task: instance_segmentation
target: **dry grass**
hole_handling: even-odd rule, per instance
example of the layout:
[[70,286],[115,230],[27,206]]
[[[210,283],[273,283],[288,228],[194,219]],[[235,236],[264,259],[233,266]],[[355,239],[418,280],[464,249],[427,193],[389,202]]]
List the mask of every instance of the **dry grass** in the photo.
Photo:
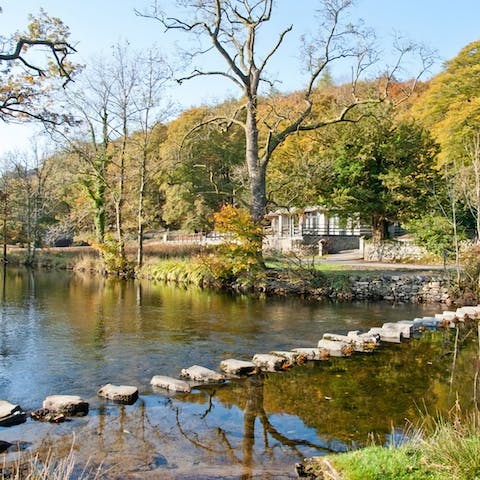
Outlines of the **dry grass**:
[[78,464],[75,459],[75,454],[73,441],[69,451],[66,457],[58,458],[49,449],[43,457],[40,453],[22,453],[12,464],[7,464],[5,456],[3,466],[0,464],[0,480],[68,480],[72,479],[81,480],[95,480],[101,478],[102,472],[102,465],[95,468],[87,464],[83,466]]

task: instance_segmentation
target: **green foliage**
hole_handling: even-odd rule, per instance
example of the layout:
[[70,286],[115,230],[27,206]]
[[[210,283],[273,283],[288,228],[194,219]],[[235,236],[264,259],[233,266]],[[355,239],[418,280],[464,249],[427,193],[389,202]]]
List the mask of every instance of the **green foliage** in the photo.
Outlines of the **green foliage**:
[[[442,258],[445,252],[451,257],[455,255],[454,232],[452,222],[443,216],[425,216],[419,219],[413,220],[407,224],[408,230],[414,235],[417,245],[423,246],[430,252]],[[466,239],[466,234],[464,229],[457,228],[459,240]]]
[[431,202],[431,193],[440,179],[436,166],[436,156],[438,149],[428,132],[417,124],[412,122],[395,123],[390,112],[383,112],[384,116],[369,117],[359,124],[351,127],[342,127],[338,129],[338,136],[329,153],[334,158],[331,176],[324,185],[323,197],[330,208],[343,216],[359,215],[361,221],[371,225],[377,238],[382,239],[387,222],[405,222],[420,215]]

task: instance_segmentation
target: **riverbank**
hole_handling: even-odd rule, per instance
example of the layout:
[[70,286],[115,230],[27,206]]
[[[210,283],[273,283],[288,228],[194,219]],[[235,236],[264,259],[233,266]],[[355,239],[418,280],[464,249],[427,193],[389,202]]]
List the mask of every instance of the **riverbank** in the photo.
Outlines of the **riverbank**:
[[[196,285],[205,288],[242,293],[273,296],[296,296],[318,300],[355,301],[381,301],[411,303],[433,303],[465,305],[475,303],[478,299],[471,295],[464,295],[455,290],[449,270],[440,265],[398,264],[364,261],[358,251],[350,251],[314,259],[294,257],[267,257],[265,270],[244,271],[232,276],[229,272],[218,272],[218,266],[212,263],[212,255],[197,246],[181,245],[151,244],[146,246],[146,261],[144,266],[136,272],[136,277],[157,281]],[[63,248],[37,249],[34,266],[43,269],[56,269],[105,274],[101,254],[92,247],[71,247]],[[9,265],[21,265],[24,253],[23,249],[9,249]]]

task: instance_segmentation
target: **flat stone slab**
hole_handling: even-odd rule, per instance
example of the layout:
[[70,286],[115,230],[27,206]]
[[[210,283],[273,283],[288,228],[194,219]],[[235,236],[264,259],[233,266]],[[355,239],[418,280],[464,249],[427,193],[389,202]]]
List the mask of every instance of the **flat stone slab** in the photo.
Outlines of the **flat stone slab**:
[[377,338],[373,336],[362,336],[357,332],[352,331],[345,335],[336,334],[332,333],[325,333],[321,339],[347,343],[351,345],[354,351],[364,353],[368,353],[374,351],[378,344]]
[[255,373],[256,369],[256,365],[252,362],[234,359],[227,359],[220,362],[220,369],[228,375],[233,375],[237,376],[248,375]]
[[118,403],[126,404],[130,405],[136,402],[138,398],[138,388],[134,386],[126,386],[122,385],[118,386],[110,384],[107,384],[98,390],[97,395],[108,399]]
[[89,408],[89,404],[80,397],[73,395],[52,395],[45,398],[42,405],[43,408],[51,412],[64,414],[70,416],[84,416],[88,414]]
[[401,322],[387,322],[382,325],[382,328],[387,329],[397,330],[401,332],[402,336],[402,338],[409,339],[411,336],[412,331],[412,327],[410,324],[406,324]]
[[27,416],[26,414],[19,405],[16,405],[4,400],[0,400],[0,427],[7,427],[20,424],[26,421]]
[[294,365],[290,361],[285,358],[271,354],[255,354],[252,360],[256,367],[263,371],[271,372],[284,371],[292,367]]
[[379,335],[381,342],[392,343],[401,343],[402,337],[402,332],[398,329],[394,329],[378,327],[372,327],[368,332],[369,334],[374,335]]
[[329,340],[325,339],[321,339],[318,343],[317,347],[328,351],[331,357],[344,357],[351,356],[354,350],[350,342]]
[[215,371],[202,366],[194,365],[186,369],[182,369],[181,376],[190,380],[203,383],[223,383],[225,380],[225,376],[222,374]]
[[185,381],[166,376],[156,375],[152,377],[150,382],[153,387],[165,389],[169,391],[178,392],[188,393],[191,391],[191,387],[189,383]]
[[296,348],[292,350],[295,353],[300,355],[308,361],[319,361],[326,360],[330,358],[330,352],[324,348],[308,347],[299,347],[301,348]]
[[307,359],[305,357],[298,353],[293,351],[273,351],[268,353],[270,353],[270,354],[287,360],[293,365],[299,365],[304,364]]

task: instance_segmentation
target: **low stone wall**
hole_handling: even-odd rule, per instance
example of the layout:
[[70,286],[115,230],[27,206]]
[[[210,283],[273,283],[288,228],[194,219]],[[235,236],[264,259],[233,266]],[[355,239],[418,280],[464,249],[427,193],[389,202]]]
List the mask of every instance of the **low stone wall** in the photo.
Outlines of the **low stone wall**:
[[323,254],[336,253],[347,250],[356,250],[360,248],[360,236],[348,235],[304,235],[303,240],[303,246],[318,246],[319,242],[323,243],[322,252]]
[[409,303],[440,303],[451,304],[453,300],[450,296],[448,287],[449,285],[449,278],[442,275],[431,275],[393,274],[395,275],[382,274],[381,276],[369,278],[351,276],[349,279],[349,286],[352,299],[359,300],[382,300]]
[[[305,235],[302,237],[280,237],[267,235],[264,240],[264,249],[269,250],[282,252],[301,251],[307,249],[315,249],[317,254],[337,253],[346,250],[356,250],[360,248],[360,236],[346,235]],[[322,247],[320,252],[319,242],[321,241]]]
[[423,248],[416,245],[410,241],[404,241],[388,240],[381,242],[374,242],[370,240],[364,240],[362,246],[364,259],[367,261],[392,262],[412,261],[418,261],[428,256],[428,252]]

